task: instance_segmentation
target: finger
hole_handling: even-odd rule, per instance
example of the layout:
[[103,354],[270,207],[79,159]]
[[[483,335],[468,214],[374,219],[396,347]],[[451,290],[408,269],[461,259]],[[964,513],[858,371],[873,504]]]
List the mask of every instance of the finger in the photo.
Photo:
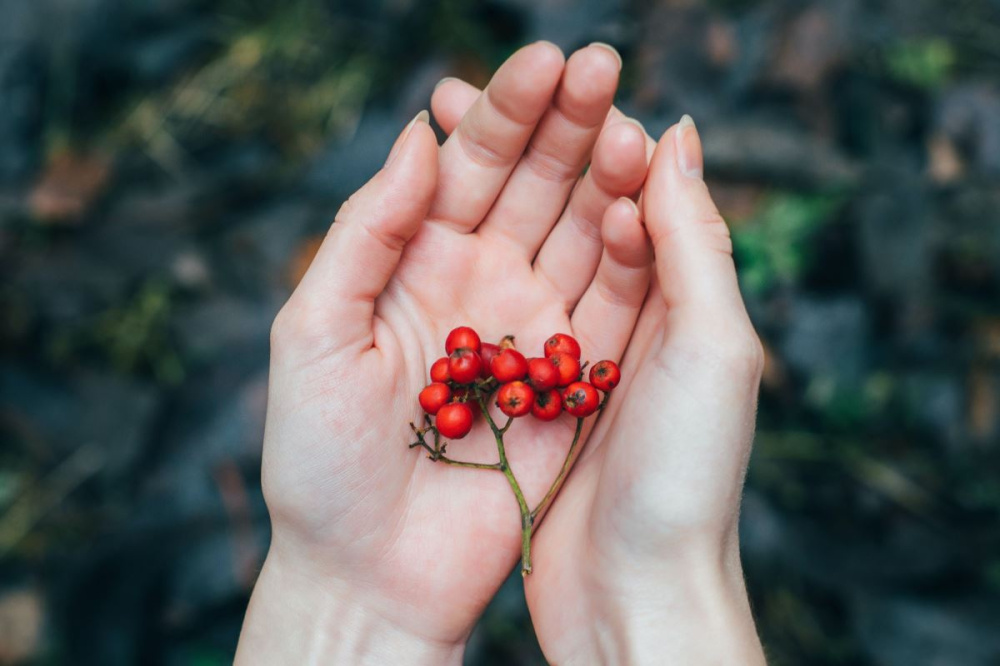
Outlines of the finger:
[[[656,146],[656,141],[646,131],[642,124],[635,121],[642,130],[645,141],[645,150],[647,167],[651,160]],[[613,106],[609,112],[608,117],[605,122],[606,126],[625,120],[631,119],[617,108]]]
[[601,133],[594,151],[591,167],[578,184],[560,218],[538,252],[534,266],[536,275],[549,284],[563,300],[567,312],[571,311],[593,278],[603,250],[600,228],[603,216],[607,207],[619,197],[633,197],[642,185],[646,172],[645,143],[644,132],[636,121],[624,120],[610,126]]
[[437,144],[435,135],[427,122],[428,114],[424,110],[407,126],[390,155],[387,165],[344,204],[321,247],[284,311],[293,313],[299,329],[306,320],[305,328],[319,336],[332,336],[339,349],[356,344],[366,349],[372,345],[372,318],[375,300],[385,287],[395,270],[406,242],[417,232],[431,204],[437,181]]
[[652,270],[652,250],[649,239],[641,222],[639,209],[632,200],[623,197],[609,206],[604,215],[601,229],[604,251],[594,279],[581,298],[571,318],[571,328],[583,347],[594,354],[593,362],[604,359],[620,360],[631,336],[648,289]]
[[612,103],[617,87],[621,63],[620,55],[609,47],[596,44],[575,52],[567,62],[561,81],[551,105],[542,118],[524,153],[477,232],[487,235],[501,235],[524,249],[527,259],[532,259],[565,206],[567,198],[587,162]]
[[[446,134],[451,134],[478,97],[481,91],[474,86],[458,78],[448,77],[439,82],[432,95],[431,102],[431,111],[437,123]],[[617,107],[612,107],[605,120],[605,127],[615,124],[627,118]],[[651,158],[657,142],[646,133],[647,162]]]
[[746,315],[739,289],[732,254],[732,244],[728,228],[713,202],[703,179],[703,156],[698,132],[689,116],[684,116],[681,122],[667,130],[659,142],[652,159],[644,192],[644,218],[654,246],[657,275],[664,299],[670,308],[713,317],[735,313]]
[[539,42],[518,50],[500,67],[485,90],[477,99],[440,150],[438,189],[429,217],[465,233],[472,231],[487,214],[521,156],[542,115],[548,109],[563,71],[564,59],[559,48],[548,42]]
[[481,90],[461,79],[453,77],[447,77],[438,82],[432,94],[430,104],[432,116],[445,134],[450,135],[456,128],[460,122],[481,94]]

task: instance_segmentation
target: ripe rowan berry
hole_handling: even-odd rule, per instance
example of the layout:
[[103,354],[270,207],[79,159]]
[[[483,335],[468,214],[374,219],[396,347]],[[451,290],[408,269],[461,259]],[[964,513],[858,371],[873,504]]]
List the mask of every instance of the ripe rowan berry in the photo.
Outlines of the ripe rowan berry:
[[449,358],[449,363],[448,370],[452,381],[459,384],[468,384],[476,380],[480,375],[482,364],[480,357],[476,352],[468,348],[458,348],[452,352]]
[[435,423],[438,432],[444,437],[452,439],[460,439],[466,436],[471,429],[473,420],[473,412],[467,403],[450,403],[441,407],[436,416]]
[[487,379],[493,376],[492,374],[491,365],[492,360],[501,350],[500,346],[490,343],[482,343],[480,354],[482,365],[481,376],[483,379]]
[[528,360],[528,376],[532,387],[536,392],[549,390],[555,388],[558,384],[560,378],[559,373],[555,366],[549,358],[533,358]]
[[437,414],[441,407],[448,403],[452,396],[451,390],[445,383],[434,382],[422,389],[418,398],[421,406],[425,412],[431,415]]
[[544,353],[546,357],[550,357],[554,354],[560,352],[566,353],[578,360],[581,358],[581,349],[579,343],[570,335],[561,333],[557,333],[550,337],[544,344]]
[[430,371],[430,377],[433,382],[447,383],[451,379],[449,371],[449,359],[446,357],[442,357],[434,362],[431,366]]
[[450,355],[457,349],[465,348],[479,353],[481,346],[481,340],[477,333],[471,328],[466,326],[462,326],[454,329],[449,333],[446,339],[446,353]]
[[581,371],[580,361],[573,356],[565,352],[557,352],[549,357],[550,362],[553,364],[558,372],[559,378],[557,386],[564,387],[579,379]]
[[531,409],[532,415],[542,421],[551,421],[557,418],[562,411],[562,402],[561,397],[558,391],[553,389],[542,391],[536,391],[535,401]]
[[531,412],[535,399],[535,394],[531,387],[523,381],[512,381],[501,386],[497,395],[497,404],[502,412],[508,416],[515,417],[523,416]]
[[594,386],[587,382],[573,382],[565,390],[563,396],[563,406],[567,412],[576,417],[581,418],[587,417],[596,412],[599,406],[599,396],[597,391]]
[[605,392],[609,392],[619,384],[621,377],[620,369],[617,364],[609,360],[603,360],[591,367],[589,374],[590,383],[600,390]]
[[493,359],[491,363],[491,370],[494,377],[501,383],[505,383],[524,379],[528,372],[528,363],[524,356],[515,349],[510,348],[508,349],[502,349]]

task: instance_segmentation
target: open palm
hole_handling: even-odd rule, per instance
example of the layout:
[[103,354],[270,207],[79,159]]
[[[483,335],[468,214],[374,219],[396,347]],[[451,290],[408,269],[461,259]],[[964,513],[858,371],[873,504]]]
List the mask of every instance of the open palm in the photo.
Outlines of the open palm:
[[[413,439],[407,423],[420,417],[416,399],[451,327],[473,325],[487,341],[514,334],[521,349],[541,351],[542,341],[556,330],[576,334],[588,358],[619,358],[631,334],[644,289],[636,293],[632,272],[643,282],[648,260],[637,210],[625,202],[609,207],[618,197],[635,195],[646,172],[645,135],[630,121],[604,125],[616,87],[620,63],[612,52],[596,45],[582,50],[565,62],[557,48],[541,42],[512,55],[440,150],[429,125],[417,119],[397,142],[387,166],[345,205],[313,264],[275,323],[263,474],[264,490],[274,528],[272,554],[308,571],[318,583],[343,587],[404,631],[441,643],[461,641],[520,555],[518,510],[503,475],[433,463],[406,446]],[[572,435],[571,427],[523,421],[511,428],[508,453],[529,502],[538,502],[560,468]],[[486,425],[479,422],[467,438],[448,447],[451,458],[495,463],[496,447]]]

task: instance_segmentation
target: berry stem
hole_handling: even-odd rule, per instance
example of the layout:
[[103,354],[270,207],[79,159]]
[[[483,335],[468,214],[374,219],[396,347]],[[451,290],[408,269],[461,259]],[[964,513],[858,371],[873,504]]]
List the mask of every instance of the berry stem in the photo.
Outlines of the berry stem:
[[479,463],[454,460],[441,455],[435,460],[454,466],[478,469],[491,470],[501,470],[501,466],[500,463]]
[[532,572],[531,557],[531,541],[534,519],[519,484],[510,467],[507,459],[503,440],[503,436],[513,421],[513,417],[510,417],[502,429],[498,428],[488,410],[487,404],[483,393],[476,387],[476,397],[482,411],[495,437],[500,461],[500,469],[505,475],[518,503],[521,519],[522,543],[522,576],[527,576]]
[[546,509],[558,493],[574,461],[574,455],[577,447],[580,440],[584,418],[578,418],[574,436],[561,470],[546,494],[535,509],[531,512],[530,517],[533,520]]
[[507,423],[498,431],[501,436],[507,432],[514,420],[514,417],[508,417]]
[[[455,460],[447,457],[444,454],[445,448],[440,439],[440,434],[434,426],[429,426],[427,430],[417,429],[411,422],[410,426],[417,437],[417,441],[410,444],[408,448],[413,448],[419,446],[427,450],[429,453],[428,457],[433,461],[439,461],[453,466],[478,469],[491,470],[501,470],[501,463],[479,463]],[[431,430],[434,434],[434,446],[432,447],[426,443],[425,433]]]

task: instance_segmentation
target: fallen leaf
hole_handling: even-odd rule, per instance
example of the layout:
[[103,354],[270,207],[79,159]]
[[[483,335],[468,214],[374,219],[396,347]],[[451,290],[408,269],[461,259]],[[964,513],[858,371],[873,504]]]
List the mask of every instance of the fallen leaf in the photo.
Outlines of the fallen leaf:
[[44,223],[57,225],[75,222],[87,211],[106,186],[110,172],[109,164],[99,156],[74,154],[70,152],[61,152],[51,158],[39,181],[30,194],[29,205],[31,212],[36,219]]
[[961,158],[955,146],[949,137],[943,133],[935,133],[927,142],[928,164],[928,174],[934,182],[942,185],[954,182],[963,175],[964,167]]
[[42,602],[37,592],[29,589],[18,589],[0,595],[0,663],[5,664],[21,663],[38,655],[43,617]]

